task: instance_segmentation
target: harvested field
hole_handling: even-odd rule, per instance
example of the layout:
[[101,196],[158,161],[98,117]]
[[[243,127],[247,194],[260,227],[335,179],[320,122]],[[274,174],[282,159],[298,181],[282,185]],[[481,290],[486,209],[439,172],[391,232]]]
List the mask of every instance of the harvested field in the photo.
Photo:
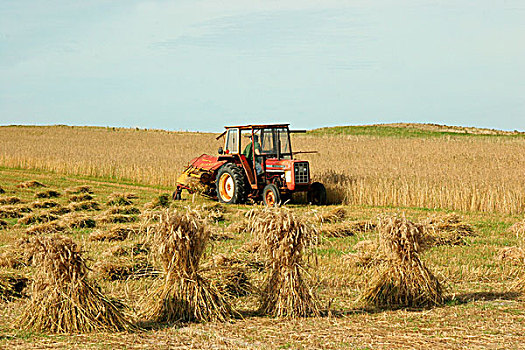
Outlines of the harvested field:
[[507,261],[516,265],[521,266],[525,265],[525,250],[519,247],[504,247],[506,248],[502,248],[499,252],[498,259],[502,261]]
[[[183,196],[183,201],[170,201],[170,208],[184,211],[197,206],[210,228],[210,240],[199,261],[198,273],[226,297],[231,307],[243,316],[232,322],[170,323],[140,316],[144,306],[142,298],[165,281],[165,271],[156,261],[155,269],[159,274],[134,274],[141,262],[152,264],[153,253],[158,247],[151,239],[159,211],[142,210],[142,214],[115,214],[136,216],[140,233],[130,235],[124,240],[89,240],[95,230],[109,232],[119,224],[99,221],[92,211],[81,208],[77,213],[96,220],[97,228],[64,226],[60,218],[56,221],[80,248],[90,268],[98,261],[107,262],[107,273],[90,272],[88,280],[100,287],[100,292],[109,300],[119,300],[130,307],[114,304],[133,320],[142,319],[147,330],[136,333],[96,331],[87,334],[54,334],[20,330],[14,327],[30,298],[18,298],[0,303],[0,348],[18,349],[35,348],[127,348],[131,347],[250,348],[264,349],[283,348],[433,348],[437,349],[466,348],[521,348],[523,343],[525,296],[519,289],[523,284],[523,265],[517,253],[522,244],[517,223],[523,221],[520,172],[522,140],[516,139],[396,139],[354,136],[305,136],[295,138],[297,150],[318,148],[322,154],[304,156],[315,160],[312,164],[312,174],[328,184],[329,197],[343,199],[346,203],[327,207],[316,207],[293,204],[288,206],[294,215],[306,218],[319,228],[350,222],[376,222],[378,216],[385,213],[404,213],[409,221],[422,224],[425,228],[418,258],[437,279],[444,282],[443,303],[436,307],[407,308],[391,305],[378,308],[359,299],[371,279],[373,270],[382,270],[388,258],[379,245],[379,228],[368,229],[353,235],[324,235],[305,257],[310,267],[306,276],[318,301],[319,316],[291,319],[262,316],[260,291],[264,291],[272,260],[261,240],[255,240],[244,213],[254,208],[250,205],[219,205],[196,196]],[[0,151],[0,185],[8,194],[28,204],[5,204],[9,209],[19,208],[37,215],[60,207],[67,208],[69,196],[79,194],[65,190],[89,185],[100,203],[107,203],[111,194],[134,193],[133,207],[141,208],[174,188],[157,185],[163,181],[173,182],[178,164],[185,164],[199,147],[218,148],[207,143],[210,135],[198,133],[188,140],[185,134],[116,129],[102,134],[134,139],[129,144],[130,153],[111,158],[111,146],[97,152],[98,162],[82,169],[89,161],[90,148],[77,161],[74,154],[65,163],[60,157],[60,149],[47,144],[50,157],[40,155],[36,167],[54,166],[54,173],[38,170],[12,169],[5,167],[10,141]],[[5,217],[7,227],[0,231],[0,266],[7,274],[20,275],[32,280],[38,273],[31,256],[25,256],[18,239],[27,237],[25,232],[44,224],[18,227],[17,218]],[[52,200],[60,205],[53,208],[35,207],[31,204],[38,189],[15,187],[25,179],[34,179],[66,195]],[[149,146],[161,150],[142,157],[141,162],[133,163],[140,150],[133,143],[142,144],[144,137]],[[461,236],[457,246],[453,240],[425,243],[426,235]],[[343,163],[330,161],[335,152],[323,145],[338,142],[338,157],[346,157]],[[100,131],[96,128],[82,142],[82,147],[90,147],[92,136]],[[445,218],[449,209],[457,211],[459,220]],[[106,166],[109,178],[96,177],[88,172],[103,172]],[[30,237],[47,237],[53,234],[43,229]],[[32,130],[22,128],[27,134],[17,135],[21,141],[31,136]],[[28,166],[33,156],[18,150]],[[178,152],[158,153],[168,144]],[[215,263],[221,255],[231,262]],[[194,143],[185,153],[183,144]],[[172,144],[177,137],[181,142],[181,147]],[[242,290],[249,284],[253,289],[248,293]],[[369,150],[375,148],[382,151],[373,155]],[[60,161],[68,166],[60,172]],[[66,175],[77,172],[87,177]],[[153,164],[149,171],[143,164]],[[31,297],[30,288],[23,292]]]
[[330,211],[321,213],[318,217],[319,222],[322,223],[328,222],[331,223],[341,221],[345,219],[347,214],[345,209],[341,207],[339,207],[331,210]]

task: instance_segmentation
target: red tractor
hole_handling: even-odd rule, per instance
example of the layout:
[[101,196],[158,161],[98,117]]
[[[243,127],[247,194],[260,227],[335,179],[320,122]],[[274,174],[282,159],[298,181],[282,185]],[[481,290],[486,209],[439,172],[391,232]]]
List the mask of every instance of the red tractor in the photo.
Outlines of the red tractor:
[[180,199],[182,190],[186,188],[190,193],[198,192],[207,197],[217,199],[222,203],[235,204],[244,203],[248,198],[257,201],[262,199],[267,206],[275,206],[290,200],[293,193],[298,192],[307,192],[307,199],[309,203],[321,205],[326,203],[326,189],[320,182],[311,182],[309,161],[293,159],[295,154],[308,152],[292,152],[290,133],[303,131],[289,131],[289,124],[271,124],[261,125],[228,126],[224,132],[216,138],[225,137],[224,147],[219,148],[217,157],[204,154],[192,160],[181,176],[177,179],[177,187],[174,193],[174,199]]

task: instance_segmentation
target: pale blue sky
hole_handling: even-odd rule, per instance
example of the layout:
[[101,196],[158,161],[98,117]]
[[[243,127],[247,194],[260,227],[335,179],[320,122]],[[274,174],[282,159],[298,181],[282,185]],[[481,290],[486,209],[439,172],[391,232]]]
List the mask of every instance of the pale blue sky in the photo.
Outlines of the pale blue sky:
[[525,0],[496,1],[333,1],[285,0],[177,1],[44,1],[0,0],[0,124],[57,124],[143,127],[176,130],[220,131],[225,124],[264,122],[289,122],[297,128],[393,122],[423,122],[525,130]]

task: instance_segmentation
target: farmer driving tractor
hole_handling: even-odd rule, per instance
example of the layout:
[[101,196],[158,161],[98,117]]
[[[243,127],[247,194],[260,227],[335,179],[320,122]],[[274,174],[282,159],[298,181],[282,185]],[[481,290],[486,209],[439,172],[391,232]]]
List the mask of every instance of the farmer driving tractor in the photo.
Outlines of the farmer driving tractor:
[[247,145],[242,153],[252,165],[253,163],[253,156],[254,158],[253,152],[255,152],[255,168],[257,175],[262,175],[263,171],[261,164],[261,146],[259,142],[259,136],[254,134],[252,139],[252,134],[246,136],[251,140]]

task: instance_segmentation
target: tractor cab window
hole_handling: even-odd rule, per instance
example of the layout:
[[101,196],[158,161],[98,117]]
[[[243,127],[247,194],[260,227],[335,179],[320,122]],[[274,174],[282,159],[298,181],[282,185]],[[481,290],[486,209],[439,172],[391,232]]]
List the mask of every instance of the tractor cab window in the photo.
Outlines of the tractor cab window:
[[291,152],[289,134],[288,129],[282,128],[278,129],[274,129],[278,135],[277,137],[278,141],[278,146],[280,146],[280,152],[282,157],[285,158],[291,158]]
[[291,158],[291,152],[288,129],[284,128],[268,128],[266,129],[261,129],[260,134],[262,154],[268,157],[277,157],[289,159]]
[[231,129],[228,129],[226,136],[226,138],[224,150],[226,154],[238,154],[239,152],[239,129],[235,128]]
[[274,140],[274,136],[272,130],[273,129],[262,129],[261,132],[261,138],[260,136],[261,143],[261,147],[262,151],[261,153],[267,156],[272,156],[276,155],[275,145]]

